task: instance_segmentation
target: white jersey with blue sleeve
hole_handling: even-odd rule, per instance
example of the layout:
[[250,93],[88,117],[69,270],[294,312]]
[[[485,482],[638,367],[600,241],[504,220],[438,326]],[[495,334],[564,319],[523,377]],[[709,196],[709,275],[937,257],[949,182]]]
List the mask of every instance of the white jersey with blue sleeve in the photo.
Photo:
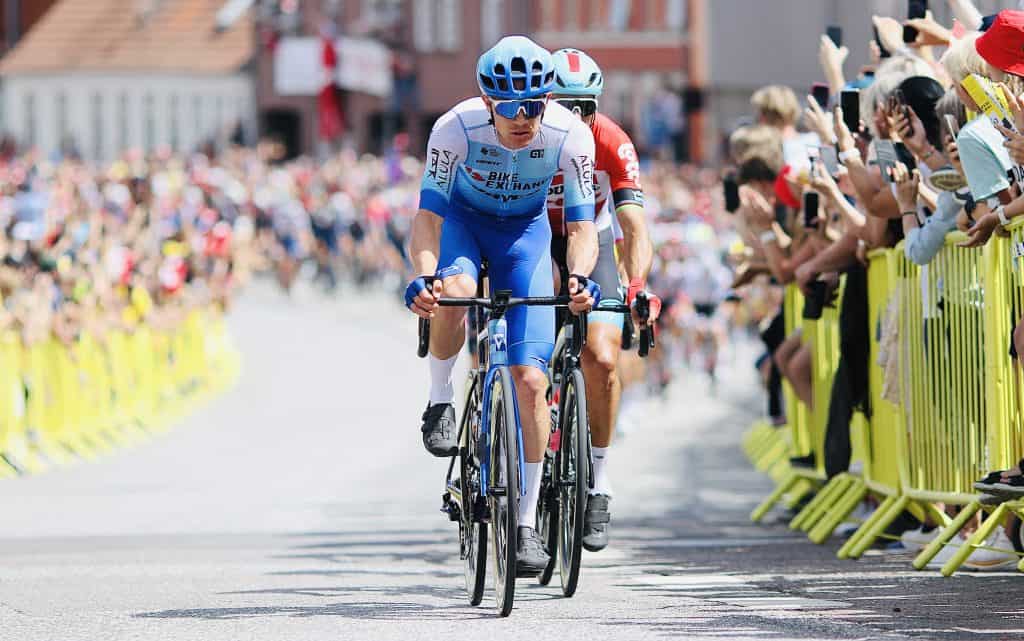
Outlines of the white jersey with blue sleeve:
[[443,217],[452,210],[500,218],[513,217],[532,217],[544,213],[548,189],[552,177],[560,170],[564,172],[565,219],[569,222],[594,221],[594,190],[593,181],[595,144],[591,130],[568,110],[553,101],[546,106],[539,132],[530,143],[521,149],[511,150],[501,145],[484,101],[478,97],[464,101],[438,119],[431,133],[428,145],[426,166],[421,186],[420,207]]

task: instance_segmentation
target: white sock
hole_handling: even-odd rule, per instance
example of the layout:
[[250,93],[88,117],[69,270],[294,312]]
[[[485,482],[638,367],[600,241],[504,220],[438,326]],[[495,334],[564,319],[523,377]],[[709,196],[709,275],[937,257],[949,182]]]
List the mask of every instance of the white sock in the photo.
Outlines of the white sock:
[[612,493],[611,487],[607,472],[607,460],[610,447],[600,447],[592,446],[592,453],[594,461],[594,487],[588,492],[592,495],[597,494],[602,494],[611,497]]
[[452,380],[452,372],[458,357],[458,353],[447,360],[441,360],[430,354],[428,358],[430,371],[430,390],[429,401],[431,405],[449,403],[454,403],[454,388]]
[[536,512],[542,478],[542,462],[533,463],[525,462],[525,481],[526,495],[520,498],[518,518],[520,527],[536,528]]

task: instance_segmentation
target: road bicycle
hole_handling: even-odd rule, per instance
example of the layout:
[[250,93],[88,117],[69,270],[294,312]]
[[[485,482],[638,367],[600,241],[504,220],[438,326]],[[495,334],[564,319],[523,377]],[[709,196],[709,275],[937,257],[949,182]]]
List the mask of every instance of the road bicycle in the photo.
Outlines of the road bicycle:
[[[551,560],[537,580],[543,585],[548,585],[557,564],[564,596],[572,597],[578,586],[581,562],[584,515],[588,495],[593,486],[593,464],[584,375],[579,363],[587,332],[586,316],[566,316],[558,337],[548,371],[551,391],[552,434],[545,456],[537,519],[538,531]],[[649,301],[645,292],[639,292],[636,299],[636,310],[641,323],[638,348],[639,355],[645,358],[654,344],[654,335],[647,323],[649,316]],[[627,323],[624,329],[623,347],[630,348],[634,336],[630,307],[625,305],[602,305],[598,310],[626,314]]]
[[[516,575],[518,531],[518,506],[520,498],[525,495],[523,441],[512,375],[507,358],[507,310],[515,306],[568,306],[568,296],[538,297],[512,297],[510,290],[494,291],[490,298],[481,296],[485,276],[481,275],[477,298],[441,298],[440,306],[468,306],[471,312],[488,310],[486,326],[473,337],[480,364],[469,372],[463,409],[458,432],[459,449],[449,464],[441,508],[451,520],[459,523],[460,558],[464,561],[466,586],[470,603],[477,606],[482,600],[486,570],[489,523],[493,548],[496,602],[500,616],[509,616],[513,606]],[[420,319],[418,355],[425,356],[429,345],[430,321]],[[459,469],[457,477],[453,478],[457,461]]]

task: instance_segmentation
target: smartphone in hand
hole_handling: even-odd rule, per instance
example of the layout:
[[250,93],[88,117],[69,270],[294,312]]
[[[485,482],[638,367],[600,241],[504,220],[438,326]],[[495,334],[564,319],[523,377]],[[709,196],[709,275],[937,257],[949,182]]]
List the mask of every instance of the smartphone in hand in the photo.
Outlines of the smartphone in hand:
[[727,174],[723,180],[723,188],[725,204],[725,208],[728,213],[735,213],[741,206],[738,183],[734,174]]
[[826,29],[826,34],[832,41],[837,48],[842,47],[842,28],[837,25],[829,25]]
[[830,96],[830,90],[828,85],[823,83],[813,83],[811,93],[814,99],[823,110],[827,110]]
[[840,95],[840,105],[842,109],[844,122],[851,133],[858,133],[860,126],[860,91],[855,89],[853,90],[843,90]]
[[814,229],[818,228],[819,208],[819,204],[820,198],[818,193],[813,191],[809,191],[804,194],[803,202],[804,218],[803,223],[805,228]]
[[[928,7],[927,0],[909,0],[907,18],[910,19],[925,18],[927,13]],[[908,25],[904,25],[903,30],[903,42],[908,44],[916,41],[919,33],[917,29]]]

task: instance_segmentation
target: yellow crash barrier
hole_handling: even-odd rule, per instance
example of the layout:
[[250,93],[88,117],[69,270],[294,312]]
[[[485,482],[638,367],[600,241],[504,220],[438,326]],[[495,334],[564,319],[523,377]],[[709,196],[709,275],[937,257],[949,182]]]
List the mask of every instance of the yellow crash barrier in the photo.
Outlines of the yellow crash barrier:
[[0,332],[0,478],[36,473],[55,465],[92,458],[119,446],[134,443],[151,431],[163,428],[201,402],[235,382],[240,369],[240,360],[219,310],[213,308],[192,311],[173,328],[153,329],[142,322],[131,331],[115,330],[98,337],[84,332],[68,346],[53,337],[28,343],[15,331]]
[[[1019,359],[1010,355],[1014,330],[1024,314],[1024,222],[1011,227],[1010,238],[993,238],[983,251],[956,247],[965,237],[959,233],[950,234],[944,247],[926,267],[907,261],[902,247],[872,252],[869,267],[870,364],[869,369],[870,417],[855,416],[852,426],[856,455],[863,463],[858,475],[839,475],[821,488],[790,525],[809,531],[813,541],[822,542],[867,492],[880,498],[881,504],[838,551],[839,558],[856,558],[862,555],[897,516],[906,510],[940,524],[939,534],[913,561],[914,568],[923,569],[955,535],[970,526],[976,514],[991,510],[940,571],[949,577],[1012,513],[1024,518],[1024,500],[991,507],[982,504],[972,484],[990,471],[1014,467],[1024,454],[1024,380]],[[790,470],[774,492],[752,515],[758,519],[801,478],[817,482],[823,480],[821,441],[827,407],[825,392],[830,367],[834,370],[831,313],[816,323],[803,323],[806,338],[815,350],[815,407],[811,415],[790,395],[787,399],[793,437],[785,442],[785,456],[806,454],[807,437],[819,467],[815,474]],[[764,451],[771,437],[763,424],[752,429],[745,444],[749,456]],[[950,506],[961,506],[952,519]]]

